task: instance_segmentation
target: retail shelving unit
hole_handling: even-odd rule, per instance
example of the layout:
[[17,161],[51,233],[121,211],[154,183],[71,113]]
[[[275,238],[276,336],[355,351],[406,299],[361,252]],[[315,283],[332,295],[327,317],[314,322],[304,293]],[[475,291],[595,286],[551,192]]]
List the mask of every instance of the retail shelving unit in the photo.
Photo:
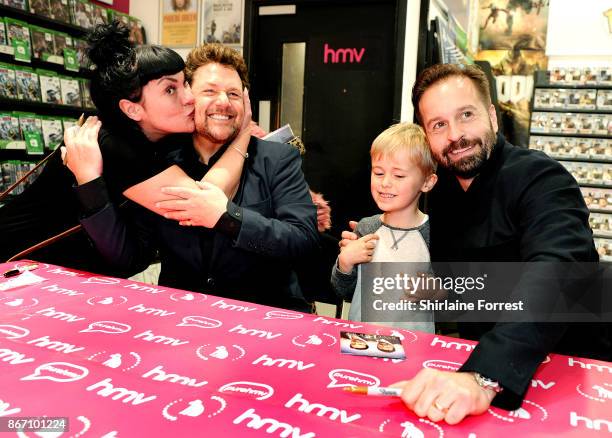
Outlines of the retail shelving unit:
[[529,148],[540,150],[556,159],[570,171],[580,185],[586,202],[591,212],[589,221],[593,231],[596,245],[602,261],[612,262],[612,68],[570,68],[536,73],[530,131]]
[[[69,2],[63,11],[64,20],[52,18],[51,8],[44,15],[39,11],[19,8],[0,4],[0,21],[7,19],[12,23],[24,23],[29,30],[21,35],[29,48],[30,56],[15,56],[20,46],[11,44],[16,31],[10,28],[9,21],[4,22],[0,44],[0,79],[1,83],[0,102],[0,189],[5,188],[38,161],[57,147],[61,140],[64,127],[74,123],[81,113],[93,113],[93,105],[88,97],[87,83],[90,73],[85,67],[85,61],[79,54],[77,42],[84,44],[84,38],[88,30],[68,22],[70,15]],[[52,79],[53,86],[42,81],[47,77]],[[66,56],[73,57],[72,62],[66,62]]]

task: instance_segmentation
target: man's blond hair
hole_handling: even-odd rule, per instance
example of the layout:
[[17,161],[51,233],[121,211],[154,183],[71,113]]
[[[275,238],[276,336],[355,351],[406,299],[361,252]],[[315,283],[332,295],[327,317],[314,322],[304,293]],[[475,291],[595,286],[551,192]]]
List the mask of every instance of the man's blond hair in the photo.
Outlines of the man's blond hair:
[[411,162],[417,166],[427,176],[436,172],[437,164],[433,157],[424,132],[420,126],[412,123],[399,123],[391,126],[377,136],[372,145],[370,152],[372,158],[383,156],[387,156],[402,151],[408,152]]

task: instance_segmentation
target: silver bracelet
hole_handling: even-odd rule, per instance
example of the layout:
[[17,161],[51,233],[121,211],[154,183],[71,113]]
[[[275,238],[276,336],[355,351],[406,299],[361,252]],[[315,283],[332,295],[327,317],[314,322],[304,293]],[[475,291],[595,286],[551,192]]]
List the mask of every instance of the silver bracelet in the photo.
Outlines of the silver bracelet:
[[473,372],[473,376],[476,382],[480,387],[494,391],[496,394],[503,391],[503,387],[496,381],[484,376],[477,372]]
[[249,152],[244,153],[237,148],[238,147],[232,146],[231,146],[234,150],[238,152],[245,160],[248,159],[249,154],[247,153]]

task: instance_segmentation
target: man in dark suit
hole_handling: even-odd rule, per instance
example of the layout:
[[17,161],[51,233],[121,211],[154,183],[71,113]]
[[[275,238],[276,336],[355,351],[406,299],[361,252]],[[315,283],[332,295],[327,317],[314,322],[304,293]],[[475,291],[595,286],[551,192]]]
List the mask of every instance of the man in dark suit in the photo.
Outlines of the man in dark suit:
[[[489,84],[483,72],[477,66],[435,65],[420,73],[413,88],[413,104],[419,121],[426,133],[433,154],[439,164],[438,183],[429,198],[428,211],[430,215],[432,262],[524,262],[532,270],[541,263],[559,266],[559,262],[566,262],[566,266],[577,266],[577,262],[599,262],[587,218],[589,214],[576,181],[559,163],[539,152],[511,145],[499,134],[496,113],[489,94]],[[424,369],[410,380],[397,384],[403,387],[402,399],[417,415],[455,425],[466,416],[484,413],[491,404],[510,410],[519,408],[537,368],[551,351],[610,360],[610,324],[550,323],[543,319],[515,318],[513,322],[483,323],[464,323],[459,326],[461,336],[479,340],[479,344],[457,373]],[[536,301],[550,308],[557,303],[561,293],[555,284],[523,275],[512,292],[528,301]]]
[[[158,249],[161,262],[160,285],[210,293],[220,296],[301,311],[310,311],[312,307],[303,299],[293,267],[298,259],[316,248],[318,242],[316,212],[302,172],[299,152],[291,145],[269,142],[252,137],[246,153],[234,148],[246,160],[235,196],[230,201],[221,189],[211,184],[199,182],[224,152],[239,132],[245,113],[243,93],[248,84],[246,65],[238,52],[219,44],[206,44],[191,51],[186,64],[186,76],[191,85],[195,99],[195,134],[182,137],[173,136],[169,161],[178,165],[199,184],[200,190],[168,186],[164,191],[178,199],[159,202],[159,207],[166,211],[165,218],[141,208],[133,208],[128,239],[124,233],[115,233],[123,242],[110,242],[101,251],[118,264],[137,272],[149,264],[153,250]],[[82,220],[83,225],[96,242],[104,242],[102,223],[117,223],[107,218],[92,216]]]

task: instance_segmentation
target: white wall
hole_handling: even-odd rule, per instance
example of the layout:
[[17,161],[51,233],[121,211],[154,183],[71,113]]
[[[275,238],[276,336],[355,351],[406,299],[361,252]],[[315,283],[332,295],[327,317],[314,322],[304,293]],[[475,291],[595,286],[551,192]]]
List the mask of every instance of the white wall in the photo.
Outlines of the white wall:
[[160,40],[160,28],[159,24],[160,16],[160,8],[161,2],[157,0],[130,0],[129,15],[139,18],[142,22],[147,34],[147,42],[153,44],[159,44]]
[[402,91],[400,120],[404,122],[413,122],[414,109],[411,100],[411,93],[412,85],[416,78],[416,74],[418,47],[419,21],[420,11],[420,0],[408,0],[406,23],[403,78],[402,82],[403,86]]
[[578,67],[582,64],[591,66],[612,64],[612,33],[609,27],[607,18],[602,14],[612,7],[612,0],[580,0],[580,2],[569,2],[565,0],[550,0],[546,52],[549,57],[549,64],[551,68],[565,64]]

